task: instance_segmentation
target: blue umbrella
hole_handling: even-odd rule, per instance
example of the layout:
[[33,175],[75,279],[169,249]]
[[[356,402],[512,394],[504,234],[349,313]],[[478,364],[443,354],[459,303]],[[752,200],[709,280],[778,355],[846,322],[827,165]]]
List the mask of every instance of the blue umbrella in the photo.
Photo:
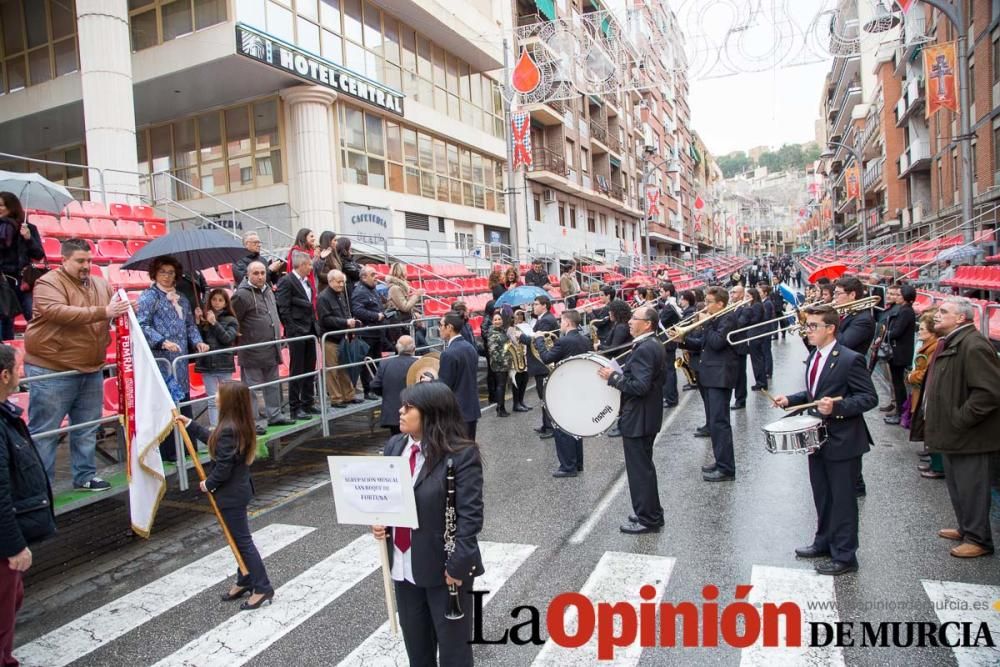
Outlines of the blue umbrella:
[[964,245],[946,249],[938,253],[936,260],[941,261],[950,260],[954,262],[958,262],[973,259],[979,254],[979,248],[973,245]]
[[547,292],[541,288],[534,286],[520,286],[508,290],[495,301],[494,308],[501,307],[505,305],[516,307],[532,302],[537,296],[550,296]]
[[778,289],[785,301],[794,306],[800,305],[804,299],[800,296],[800,293],[793,292],[788,286],[783,283],[779,283]]

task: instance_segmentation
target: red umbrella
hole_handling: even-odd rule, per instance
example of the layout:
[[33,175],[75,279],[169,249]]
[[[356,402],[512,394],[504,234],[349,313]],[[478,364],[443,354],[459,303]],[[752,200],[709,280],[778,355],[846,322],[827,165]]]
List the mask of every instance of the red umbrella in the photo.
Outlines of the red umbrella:
[[846,265],[838,263],[832,263],[823,265],[819,267],[808,276],[808,283],[815,284],[820,278],[826,278],[833,281],[838,279],[849,270]]

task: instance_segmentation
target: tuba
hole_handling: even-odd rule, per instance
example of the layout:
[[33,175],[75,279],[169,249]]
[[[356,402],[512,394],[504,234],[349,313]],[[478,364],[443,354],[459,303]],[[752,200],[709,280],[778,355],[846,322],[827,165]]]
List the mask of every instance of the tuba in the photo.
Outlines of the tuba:
[[516,373],[521,373],[527,371],[527,362],[526,358],[527,352],[525,346],[519,342],[520,331],[515,327],[509,327],[506,333],[509,341],[504,346],[505,351],[510,355],[512,362],[512,370]]
[[[555,338],[559,337],[561,333],[560,331],[545,331],[536,333],[536,338],[541,337],[546,350],[550,350],[554,346]],[[530,350],[533,356],[540,364],[545,365],[536,346],[534,344],[534,338],[530,346]]]

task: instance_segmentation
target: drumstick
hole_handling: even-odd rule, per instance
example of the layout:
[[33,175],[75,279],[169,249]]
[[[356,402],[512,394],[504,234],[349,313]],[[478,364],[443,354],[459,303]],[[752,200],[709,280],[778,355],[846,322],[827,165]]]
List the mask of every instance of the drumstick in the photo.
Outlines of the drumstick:
[[778,407],[774,397],[768,393],[766,389],[760,389],[761,393],[769,400],[770,400],[773,405],[773,407]]
[[[785,407],[784,410],[789,411],[799,411],[817,406],[820,401],[815,401],[810,403],[794,406]],[[837,402],[843,400],[843,396],[838,396],[831,399],[833,402]]]

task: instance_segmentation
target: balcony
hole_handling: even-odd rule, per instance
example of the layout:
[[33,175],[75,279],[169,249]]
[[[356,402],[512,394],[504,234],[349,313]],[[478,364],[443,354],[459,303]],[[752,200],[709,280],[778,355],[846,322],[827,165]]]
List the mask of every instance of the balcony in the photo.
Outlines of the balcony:
[[861,102],[862,94],[862,88],[859,80],[856,80],[848,86],[843,99],[839,106],[835,121],[830,129],[830,136],[839,134],[843,135],[845,131],[845,120],[849,121],[852,112],[855,106]]
[[595,155],[609,152],[610,142],[608,128],[591,119],[589,126],[590,130],[589,134],[592,141],[593,151]]
[[523,105],[523,109],[529,112],[531,118],[536,121],[545,126],[555,126],[564,124],[564,118],[567,108],[563,101],[549,101],[544,103],[535,103]]
[[564,156],[549,149],[545,148],[534,148],[532,158],[532,173],[537,176],[541,176],[540,172],[546,172],[566,178],[569,173]]
[[910,145],[898,159],[899,171],[899,177],[902,178],[912,173],[929,170],[931,165],[931,160],[929,142],[927,139],[920,139],[911,141]]
[[924,96],[923,80],[921,76],[907,81],[904,86],[900,99],[897,103],[895,111],[896,121],[896,126],[900,127],[917,111],[923,108]]
[[881,181],[883,173],[884,161],[884,157],[872,162],[865,168],[863,178],[863,187],[866,192],[873,188],[877,184]]

